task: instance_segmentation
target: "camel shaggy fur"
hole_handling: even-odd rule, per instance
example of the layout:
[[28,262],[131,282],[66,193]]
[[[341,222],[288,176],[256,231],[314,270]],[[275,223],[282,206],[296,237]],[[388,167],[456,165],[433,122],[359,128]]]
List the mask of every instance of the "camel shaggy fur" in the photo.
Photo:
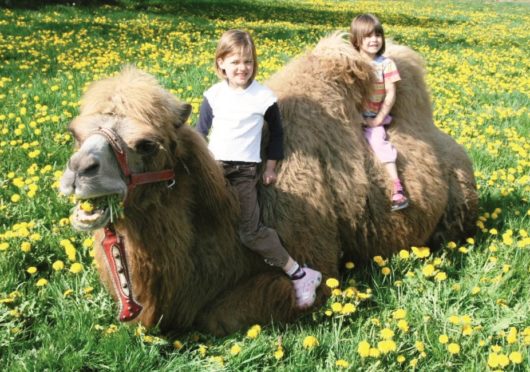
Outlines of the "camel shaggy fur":
[[[84,200],[116,193],[127,197],[124,217],[115,223],[116,230],[124,239],[135,298],[144,308],[138,319],[146,326],[159,325],[163,331],[183,331],[194,327],[218,335],[230,333],[255,323],[286,322],[298,317],[292,284],[281,270],[267,265],[237,240],[238,205],[204,139],[185,123],[191,107],[176,100],[147,74],[128,67],[118,76],[94,83],[85,94],[80,114],[69,126],[77,142],[77,150],[71,158],[61,181],[61,190]],[[392,112],[394,120],[388,134],[398,151],[398,168],[411,202],[410,207],[400,212],[390,212],[390,185],[383,167],[375,158],[363,137],[360,112],[363,99],[370,91],[373,70],[340,34],[324,39],[312,50],[292,61],[266,83],[277,94],[284,126],[285,159],[279,163],[277,185],[259,188],[264,223],[277,230],[287,250],[298,262],[306,263],[322,272],[325,277],[337,277],[343,260],[367,261],[376,255],[387,256],[402,249],[466,237],[473,233],[477,214],[477,196],[471,163],[463,149],[433,125],[431,104],[425,84],[422,59],[414,52],[403,46],[390,46],[387,51],[399,68],[403,80],[397,83],[397,99]],[[128,194],[126,183],[106,138],[92,132],[99,127],[112,128],[126,143],[132,172],[173,169],[176,183],[171,188],[164,182],[141,185]],[[103,235],[101,227],[107,220],[99,214],[89,216],[77,214],[81,228],[95,230],[96,258],[102,279],[111,288],[112,284],[100,246]],[[323,303],[328,292],[321,286],[315,307]]]

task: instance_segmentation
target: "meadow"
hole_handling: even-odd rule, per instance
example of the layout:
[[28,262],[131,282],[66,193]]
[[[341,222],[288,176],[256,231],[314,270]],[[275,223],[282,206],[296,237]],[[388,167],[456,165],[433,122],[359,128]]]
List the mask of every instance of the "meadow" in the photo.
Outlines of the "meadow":
[[[0,367],[7,371],[76,370],[216,370],[271,370],[308,371],[321,370],[530,371],[530,124],[528,114],[530,99],[530,60],[528,53],[530,14],[528,2],[452,1],[230,0],[174,1],[164,0],[123,0],[100,6],[50,5],[27,9],[0,9]],[[387,36],[418,51],[425,60],[436,125],[465,147],[473,160],[480,197],[480,216],[477,222],[477,234],[459,242],[448,242],[434,253],[425,247],[413,247],[392,257],[376,257],[368,267],[347,263],[342,277],[326,281],[333,294],[326,306],[290,325],[257,325],[222,339],[195,332],[168,337],[138,325],[125,325],[116,321],[117,307],[100,284],[93,266],[91,236],[74,231],[68,221],[72,201],[58,194],[58,181],[74,144],[66,129],[70,120],[77,114],[81,95],[90,82],[116,73],[125,63],[135,65],[155,75],[167,89],[194,107],[190,125],[195,123],[203,91],[217,80],[212,67],[216,40],[228,28],[245,28],[255,36],[260,62],[258,80],[262,81],[333,30],[347,30],[352,17],[361,12],[373,12],[382,20]]]

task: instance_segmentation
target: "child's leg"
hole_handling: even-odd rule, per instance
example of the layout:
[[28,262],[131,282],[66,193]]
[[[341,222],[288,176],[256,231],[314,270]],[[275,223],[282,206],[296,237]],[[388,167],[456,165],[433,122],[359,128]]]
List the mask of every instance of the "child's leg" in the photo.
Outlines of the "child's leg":
[[391,210],[394,211],[400,210],[406,208],[409,204],[408,198],[404,194],[403,188],[401,184],[400,180],[398,176],[396,164],[393,162],[391,163],[385,163],[385,167],[389,175],[393,182],[392,201],[392,205]]
[[375,154],[382,163],[384,163],[386,171],[393,182],[392,201],[392,210],[394,211],[402,209],[407,207],[409,203],[408,199],[404,194],[403,189],[397,171],[395,162],[397,158],[397,152],[393,145],[387,140],[386,131],[383,126],[378,126],[380,127],[365,128],[364,133],[365,136]]
[[[281,268],[291,279],[296,290],[297,303],[300,308],[307,308],[314,303],[316,296],[315,292],[321,281],[321,274],[311,269],[301,267],[288,253],[281,243],[275,230],[264,226],[260,221],[260,210],[257,197],[257,190],[256,186],[258,181],[257,166],[242,165],[231,176],[227,177],[232,185],[237,191],[240,204],[241,216],[239,234],[243,244],[263,257],[267,263]],[[227,171],[225,166],[225,176]]]

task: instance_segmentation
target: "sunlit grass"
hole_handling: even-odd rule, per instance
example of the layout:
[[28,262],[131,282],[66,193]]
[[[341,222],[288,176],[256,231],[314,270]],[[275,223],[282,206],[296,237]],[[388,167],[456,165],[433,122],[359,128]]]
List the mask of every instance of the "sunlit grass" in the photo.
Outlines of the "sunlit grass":
[[[530,130],[528,114],[530,89],[528,48],[530,16],[528,5],[519,3],[372,1],[189,1],[127,1],[99,7],[49,6],[34,10],[0,10],[0,276],[0,365],[12,370],[112,369],[227,370],[397,370],[528,370],[530,337],[530,253]],[[435,124],[462,144],[472,157],[480,194],[479,234],[463,242],[450,242],[435,254],[421,246],[388,258],[375,257],[372,264],[361,268],[349,262],[344,277],[328,283],[334,294],[321,310],[286,327],[260,325],[221,340],[195,333],[163,338],[157,331],[117,323],[115,303],[100,285],[92,263],[91,238],[73,231],[67,218],[73,202],[56,194],[58,180],[71,150],[72,140],[66,130],[67,123],[77,114],[79,98],[90,82],[115,73],[125,64],[133,64],[155,75],[172,93],[193,105],[192,124],[196,120],[203,91],[216,81],[212,59],[217,38],[229,27],[250,29],[257,43],[260,66],[258,78],[261,82],[328,32],[338,29],[346,30],[354,14],[370,11],[382,18],[387,36],[417,50],[425,59],[433,102]]]

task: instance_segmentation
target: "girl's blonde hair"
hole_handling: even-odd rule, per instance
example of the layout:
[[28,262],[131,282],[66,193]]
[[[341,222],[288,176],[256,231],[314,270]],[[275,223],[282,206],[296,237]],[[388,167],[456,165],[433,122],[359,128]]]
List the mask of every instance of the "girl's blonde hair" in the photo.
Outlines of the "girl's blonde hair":
[[253,60],[253,72],[250,81],[253,81],[257,73],[258,66],[256,49],[252,38],[248,32],[234,29],[226,31],[221,37],[218,43],[215,55],[215,69],[218,76],[222,79],[227,79],[225,71],[221,69],[218,63],[218,59],[223,59],[230,54],[235,53],[239,53],[243,55],[251,55]]
[[381,23],[378,18],[371,14],[361,14],[354,18],[351,23],[350,32],[350,41],[356,50],[360,50],[361,43],[363,38],[369,35],[373,32],[378,36],[382,36],[382,45],[380,49],[376,55],[379,56],[383,54],[385,50],[385,42],[384,31]]

